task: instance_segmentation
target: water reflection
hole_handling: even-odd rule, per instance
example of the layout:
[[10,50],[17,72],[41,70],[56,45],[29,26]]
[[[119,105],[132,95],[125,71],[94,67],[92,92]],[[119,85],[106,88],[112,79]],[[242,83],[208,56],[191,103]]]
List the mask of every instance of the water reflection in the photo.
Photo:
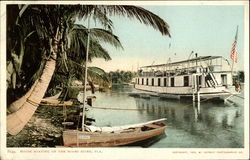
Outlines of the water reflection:
[[187,103],[181,101],[165,100],[161,100],[155,97],[148,99],[138,98],[134,98],[136,102],[137,109],[145,109],[137,111],[142,115],[146,115],[154,117],[161,118],[166,117],[169,121],[177,127],[181,127],[187,124],[193,124],[189,126],[192,127],[196,125],[201,122],[204,126],[211,127],[222,127],[226,128],[235,126],[234,122],[236,118],[240,116],[241,114],[240,108],[236,106],[230,106],[223,103],[214,105],[214,104],[210,102],[202,103],[193,103],[195,102]]
[[219,103],[211,101],[202,102],[199,104],[191,102],[193,101],[179,100],[161,99],[158,97],[151,97],[146,99],[142,98],[130,97],[127,93],[134,91],[133,86],[125,86],[121,87],[117,86],[109,93],[96,93],[97,98],[95,106],[98,107],[131,108],[139,110],[134,111],[128,111],[124,110],[120,111],[112,110],[104,110],[92,109],[88,114],[97,120],[95,125],[103,126],[112,125],[110,126],[138,123],[161,118],[167,118],[167,131],[166,129],[167,138],[163,139],[151,147],[193,147],[191,148],[200,147],[209,147],[213,148],[222,147],[228,148],[233,147],[243,147],[244,135],[244,113],[243,100],[235,98],[233,101],[237,103]]
[[201,121],[201,116],[200,107],[200,103],[197,103],[193,102],[193,108],[194,112],[195,122],[199,121],[197,120],[200,119]]
[[[197,103],[181,101],[165,100],[161,100],[158,98],[152,98],[149,100],[139,98],[135,98],[136,104],[139,109],[146,109],[146,111],[139,111],[141,115],[146,114],[151,117],[160,118],[165,117],[167,118],[167,122],[171,129],[175,129],[179,132],[185,132],[185,134],[188,134],[187,137],[196,137],[195,141],[200,140],[204,142],[204,143],[209,142],[216,148],[217,146],[220,147],[224,145],[228,145],[228,139],[235,139],[235,137],[243,137],[243,129],[238,134],[237,127],[238,123],[244,123],[237,121],[242,115],[242,107],[234,104],[215,103],[211,102]],[[236,141],[231,144],[233,148],[234,145],[239,146],[243,146],[243,142],[241,138],[241,141]],[[200,144],[204,147],[207,146],[204,144]],[[220,140],[222,144],[217,144]],[[225,141],[221,140],[225,137]],[[224,136],[221,138],[219,137]],[[168,136],[171,137],[171,135]]]

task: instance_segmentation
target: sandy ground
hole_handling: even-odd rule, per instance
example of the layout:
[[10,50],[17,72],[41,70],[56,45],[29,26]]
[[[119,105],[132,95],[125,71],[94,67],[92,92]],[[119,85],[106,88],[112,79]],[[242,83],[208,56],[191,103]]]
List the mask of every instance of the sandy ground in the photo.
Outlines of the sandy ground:
[[28,123],[26,125],[24,128],[18,135],[14,136],[7,134],[7,147],[54,147],[59,145],[63,145],[62,138],[63,124],[62,126],[63,118],[63,111],[62,107],[61,107],[39,106],[35,113]]

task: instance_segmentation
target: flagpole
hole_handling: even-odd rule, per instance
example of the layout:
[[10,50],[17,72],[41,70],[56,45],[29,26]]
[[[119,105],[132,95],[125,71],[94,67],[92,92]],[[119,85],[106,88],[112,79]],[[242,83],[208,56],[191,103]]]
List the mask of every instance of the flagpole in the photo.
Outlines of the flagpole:
[[85,105],[86,93],[87,89],[86,91],[87,83],[87,75],[88,67],[87,62],[88,64],[89,49],[90,33],[90,16],[89,14],[88,21],[87,36],[87,42],[86,55],[85,70],[84,86],[84,90],[83,105],[82,120],[82,130],[83,132],[85,128],[84,123],[85,125]]
[[232,60],[232,67],[231,72],[233,78],[233,74],[234,62],[234,57]]
[[[236,35],[235,35],[235,41],[234,41],[234,44],[235,46],[233,46],[234,47],[234,50],[233,50],[233,58],[231,58],[232,59],[232,69],[231,69],[231,73],[233,78],[233,69],[234,69],[234,63],[235,63],[235,59],[237,55],[236,51],[235,51],[235,48],[236,48],[237,38],[238,37],[238,25],[237,25]],[[232,52],[232,51],[231,51]],[[231,54],[232,54],[232,53]],[[231,56],[231,55],[230,56]]]

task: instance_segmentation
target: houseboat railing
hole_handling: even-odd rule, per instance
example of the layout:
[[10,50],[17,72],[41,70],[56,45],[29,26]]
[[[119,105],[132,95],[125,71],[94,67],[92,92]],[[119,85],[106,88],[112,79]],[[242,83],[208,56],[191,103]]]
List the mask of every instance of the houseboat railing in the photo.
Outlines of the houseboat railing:
[[219,85],[218,84],[218,83],[213,73],[209,68],[208,66],[207,69],[207,73],[205,69],[202,65],[200,66],[202,69],[202,74],[204,75],[206,84],[209,86],[210,86],[210,83],[214,88]]
[[145,71],[141,70],[138,72],[138,76],[141,77],[161,77],[168,76],[181,75],[191,73],[197,73],[197,69],[198,71],[198,72],[202,70],[204,71],[202,72],[207,72],[211,73],[211,76],[215,79],[214,75],[213,74],[213,70],[212,72],[211,68],[217,66],[222,66],[220,65],[212,65],[206,66],[206,68],[205,69],[202,65],[198,65],[200,66],[182,68],[167,70],[161,71],[163,70]]

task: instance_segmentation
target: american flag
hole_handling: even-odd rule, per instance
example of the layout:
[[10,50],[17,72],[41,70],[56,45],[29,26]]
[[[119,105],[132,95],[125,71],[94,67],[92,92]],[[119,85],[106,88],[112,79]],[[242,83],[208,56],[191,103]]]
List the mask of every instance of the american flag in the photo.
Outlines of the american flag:
[[238,59],[237,61],[238,54],[236,50],[237,41],[238,31],[238,27],[237,25],[237,29],[234,42],[232,45],[232,48],[230,54],[230,58],[234,61],[232,62],[237,63]]

